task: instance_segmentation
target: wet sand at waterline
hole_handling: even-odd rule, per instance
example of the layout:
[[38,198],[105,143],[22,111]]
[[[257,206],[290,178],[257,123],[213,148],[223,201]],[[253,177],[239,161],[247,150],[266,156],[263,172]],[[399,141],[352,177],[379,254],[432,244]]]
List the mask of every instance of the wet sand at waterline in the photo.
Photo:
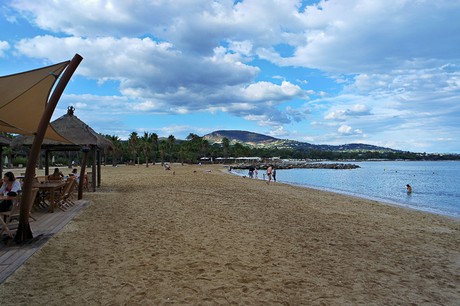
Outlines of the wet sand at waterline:
[[140,166],[102,167],[102,187],[95,193],[84,193],[92,203],[0,286],[0,305],[288,305],[457,305],[460,300],[460,222],[453,219],[332,193],[277,183],[267,185],[263,180],[253,180],[227,174],[222,166],[189,166],[173,165],[172,171],[166,171],[158,164],[150,167]]

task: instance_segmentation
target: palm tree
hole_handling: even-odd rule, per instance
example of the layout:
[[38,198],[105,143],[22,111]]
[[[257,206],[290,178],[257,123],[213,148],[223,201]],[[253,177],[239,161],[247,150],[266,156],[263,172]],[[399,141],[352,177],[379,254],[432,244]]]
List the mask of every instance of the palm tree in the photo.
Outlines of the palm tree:
[[223,137],[222,140],[223,152],[225,160],[226,159],[228,158],[229,148],[230,142],[228,138],[227,137]]
[[173,135],[170,135],[168,138],[168,143],[167,141],[168,146],[166,147],[168,147],[169,155],[169,161],[172,162],[172,155],[176,139],[175,138]]
[[165,140],[161,140],[159,144],[160,160],[161,158],[161,165],[164,166],[165,157],[165,153],[167,146],[167,142]]
[[132,155],[134,163],[136,162],[136,158],[138,154],[139,146],[139,138],[137,132],[132,132],[128,140],[128,145],[130,152]]
[[144,155],[146,166],[147,168],[148,166],[149,160],[149,156],[151,152],[152,144],[151,146],[152,140],[151,134],[147,133],[149,132],[144,132],[144,134],[140,139],[140,147],[142,150]]
[[158,140],[158,135],[155,133],[151,133],[151,137],[152,153],[153,157],[152,158],[152,164],[155,165],[156,156],[156,152],[157,152],[159,147]]
[[112,164],[113,166],[117,165],[118,158],[120,157],[123,151],[123,145],[120,138],[119,137],[114,135],[110,136],[111,135],[105,135],[105,137],[111,141],[114,145],[114,147],[112,153]]
[[207,157],[209,152],[209,144],[208,140],[204,139],[201,138],[201,144],[200,151],[202,152],[200,152],[203,157]]

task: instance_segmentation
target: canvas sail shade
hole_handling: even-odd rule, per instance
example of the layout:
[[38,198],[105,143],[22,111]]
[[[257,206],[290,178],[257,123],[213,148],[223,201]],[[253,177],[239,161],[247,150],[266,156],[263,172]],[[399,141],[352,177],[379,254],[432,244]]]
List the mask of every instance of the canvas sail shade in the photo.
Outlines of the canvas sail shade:
[[[21,73],[0,77],[0,132],[6,132],[27,135],[34,135],[37,131],[40,120],[45,109],[52,89],[58,78],[68,65],[69,61]],[[61,135],[49,124],[44,138],[71,144],[71,142]]]

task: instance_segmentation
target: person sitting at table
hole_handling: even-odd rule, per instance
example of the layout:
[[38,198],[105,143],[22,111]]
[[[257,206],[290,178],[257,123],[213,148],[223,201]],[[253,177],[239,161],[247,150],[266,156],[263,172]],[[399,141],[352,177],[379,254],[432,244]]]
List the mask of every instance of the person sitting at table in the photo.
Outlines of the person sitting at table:
[[[2,187],[1,185],[0,189],[0,195],[9,196],[17,196],[18,192],[21,191],[21,185],[19,181],[17,181],[13,173],[11,172],[6,172],[4,175]],[[8,211],[11,210],[13,204],[11,200],[2,200],[4,201],[0,201],[0,212]]]
[[78,183],[79,183],[79,179],[78,170],[79,169],[75,168],[72,170],[71,176],[73,176],[77,182]]
[[55,168],[54,172],[52,173],[54,174],[49,175],[48,178],[50,180],[62,180],[64,176],[59,170],[59,168]]

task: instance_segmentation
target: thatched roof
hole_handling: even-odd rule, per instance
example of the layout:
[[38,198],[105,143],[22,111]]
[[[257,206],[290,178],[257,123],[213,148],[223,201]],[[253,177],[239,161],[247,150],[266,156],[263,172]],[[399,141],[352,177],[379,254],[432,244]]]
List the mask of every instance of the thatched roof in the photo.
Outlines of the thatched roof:
[[[72,106],[68,108],[67,114],[64,115],[52,122],[51,125],[58,133],[74,144],[72,146],[65,143],[47,139],[44,140],[42,146],[49,149],[55,149],[62,148],[63,150],[70,149],[70,147],[95,146],[101,149],[113,149],[113,143],[95,131],[89,126],[74,115],[74,109]],[[12,142],[12,146],[31,145],[33,141],[33,136],[19,136]]]
[[7,146],[11,144],[11,139],[8,138],[3,135],[0,134],[0,146]]

